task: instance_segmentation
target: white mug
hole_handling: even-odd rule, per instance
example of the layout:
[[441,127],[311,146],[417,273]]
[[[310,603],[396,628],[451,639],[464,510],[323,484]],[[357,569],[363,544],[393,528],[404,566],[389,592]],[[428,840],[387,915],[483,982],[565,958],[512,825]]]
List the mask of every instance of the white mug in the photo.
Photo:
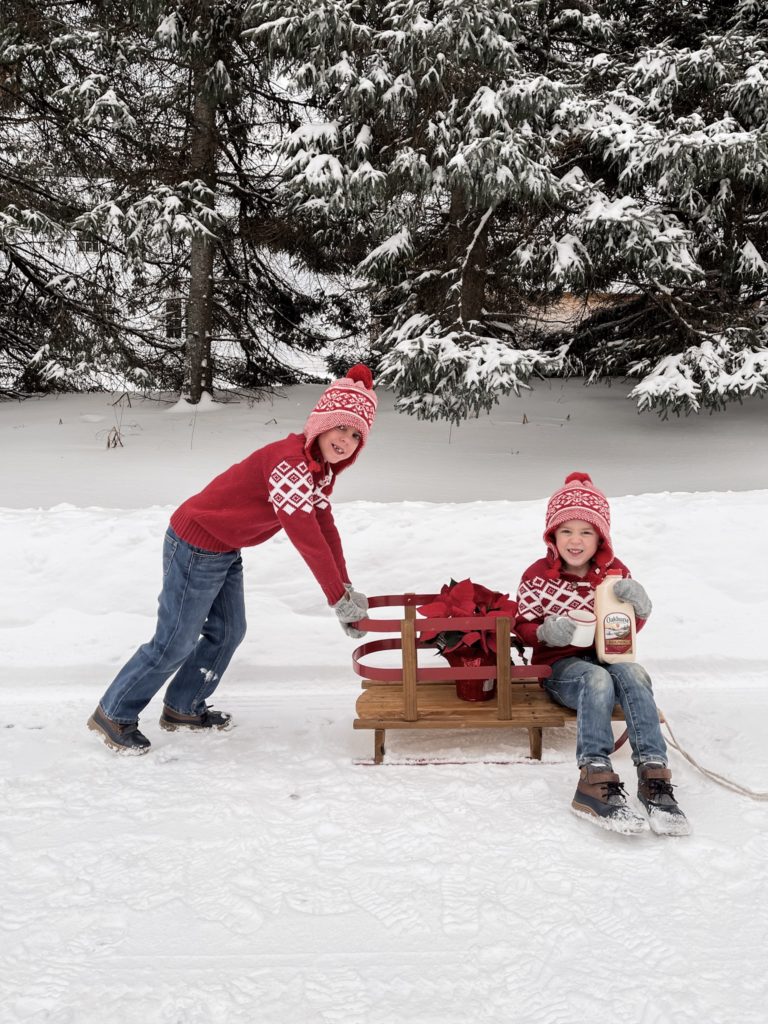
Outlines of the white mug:
[[596,617],[593,613],[586,610],[571,610],[566,612],[566,616],[574,623],[576,627],[572,638],[570,642],[572,646],[584,647],[588,647],[592,645],[594,641],[596,624]]

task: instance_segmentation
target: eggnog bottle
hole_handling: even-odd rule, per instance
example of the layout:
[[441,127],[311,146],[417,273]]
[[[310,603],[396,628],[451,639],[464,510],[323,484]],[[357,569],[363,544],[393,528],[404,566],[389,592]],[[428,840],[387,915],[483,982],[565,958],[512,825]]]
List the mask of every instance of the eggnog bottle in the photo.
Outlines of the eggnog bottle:
[[594,605],[596,620],[595,645],[598,659],[603,663],[632,662],[636,661],[636,627],[634,607],[615,596],[613,589],[616,581],[622,578],[620,570],[609,570],[604,580],[595,588]]

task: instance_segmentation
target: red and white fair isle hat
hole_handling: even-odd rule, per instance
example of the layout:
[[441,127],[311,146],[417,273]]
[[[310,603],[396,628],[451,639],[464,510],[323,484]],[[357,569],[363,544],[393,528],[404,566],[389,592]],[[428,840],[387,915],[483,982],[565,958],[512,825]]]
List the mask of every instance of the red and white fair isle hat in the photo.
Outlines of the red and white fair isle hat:
[[599,561],[604,562],[613,557],[612,541],[610,535],[610,509],[608,501],[604,493],[595,487],[587,473],[575,472],[568,475],[563,486],[554,493],[549,500],[547,507],[544,539],[550,551],[556,555],[554,540],[554,532],[558,526],[570,520],[579,520],[587,522],[595,527],[602,540],[602,557]]
[[364,446],[375,418],[377,407],[377,398],[373,388],[373,378],[370,369],[363,364],[357,364],[350,369],[345,377],[334,382],[326,389],[307,419],[304,429],[306,440],[305,450],[311,459],[311,449],[318,435],[328,430],[344,425],[358,431],[361,437],[360,443],[351,458],[336,468],[345,468],[353,463]]

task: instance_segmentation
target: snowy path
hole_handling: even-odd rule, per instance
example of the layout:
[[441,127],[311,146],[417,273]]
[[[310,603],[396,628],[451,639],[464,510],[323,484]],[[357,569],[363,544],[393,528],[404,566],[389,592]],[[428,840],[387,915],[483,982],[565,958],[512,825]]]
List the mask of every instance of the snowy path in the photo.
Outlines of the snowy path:
[[[371,736],[351,732],[351,695],[293,692],[289,701],[273,689],[260,696],[237,692],[227,701],[240,723],[231,733],[200,737],[162,733],[152,715],[146,716],[154,753],[143,759],[110,758],[84,734],[82,699],[11,700],[2,707],[5,883],[0,891],[0,933],[7,955],[0,985],[9,1021],[101,1022],[353,1022],[570,1022],[591,1020],[597,1009],[628,1021],[756,1022],[764,978],[743,969],[765,942],[766,805],[755,805],[715,787],[675,758],[675,771],[696,831],[689,841],[610,835],[586,827],[566,811],[574,783],[572,730],[546,734],[545,763],[420,767],[354,765],[354,758],[368,755]],[[690,689],[666,692],[665,707],[681,739],[707,751],[711,766],[725,771],[738,753],[738,774],[768,788],[768,756],[763,745],[716,726],[736,703],[743,723],[766,709],[762,686],[754,684],[727,694],[712,686],[698,692],[706,711],[690,712]],[[525,756],[525,734],[463,736],[463,754]],[[424,738],[392,736],[392,756],[422,752]],[[622,750],[616,765],[630,779],[628,755]]]

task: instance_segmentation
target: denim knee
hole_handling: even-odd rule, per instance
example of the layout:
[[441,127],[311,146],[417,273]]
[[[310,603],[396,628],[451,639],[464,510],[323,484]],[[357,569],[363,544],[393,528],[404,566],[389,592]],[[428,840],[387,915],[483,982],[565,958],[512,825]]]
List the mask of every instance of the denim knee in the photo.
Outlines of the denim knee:
[[244,640],[246,633],[246,626],[245,619],[232,624],[227,630],[226,634],[221,646],[228,654],[232,654]]
[[589,690],[591,695],[602,698],[609,699],[613,699],[615,693],[614,682],[612,676],[603,666],[593,665],[584,673],[583,678],[585,687]]
[[244,618],[238,625],[237,629],[234,632],[234,636],[232,642],[234,648],[238,648],[245,638],[247,631],[247,624]]
[[630,685],[641,686],[652,693],[652,682],[650,677],[646,670],[640,665],[636,663],[619,662],[609,666],[608,670],[612,677],[625,686]]
[[227,625],[227,639],[234,649],[238,647],[244,639],[247,631],[246,611],[245,610],[244,601],[238,603],[233,614],[229,618]]
[[230,654],[241,644],[246,634],[246,622],[243,616],[233,616],[226,619],[218,618],[214,622],[207,621],[203,630],[203,637],[214,646]]
[[173,671],[180,666],[194,649],[197,642],[197,638],[184,637],[177,634],[169,640],[164,646],[155,638],[145,645],[145,649],[147,660],[154,669],[162,671]]

